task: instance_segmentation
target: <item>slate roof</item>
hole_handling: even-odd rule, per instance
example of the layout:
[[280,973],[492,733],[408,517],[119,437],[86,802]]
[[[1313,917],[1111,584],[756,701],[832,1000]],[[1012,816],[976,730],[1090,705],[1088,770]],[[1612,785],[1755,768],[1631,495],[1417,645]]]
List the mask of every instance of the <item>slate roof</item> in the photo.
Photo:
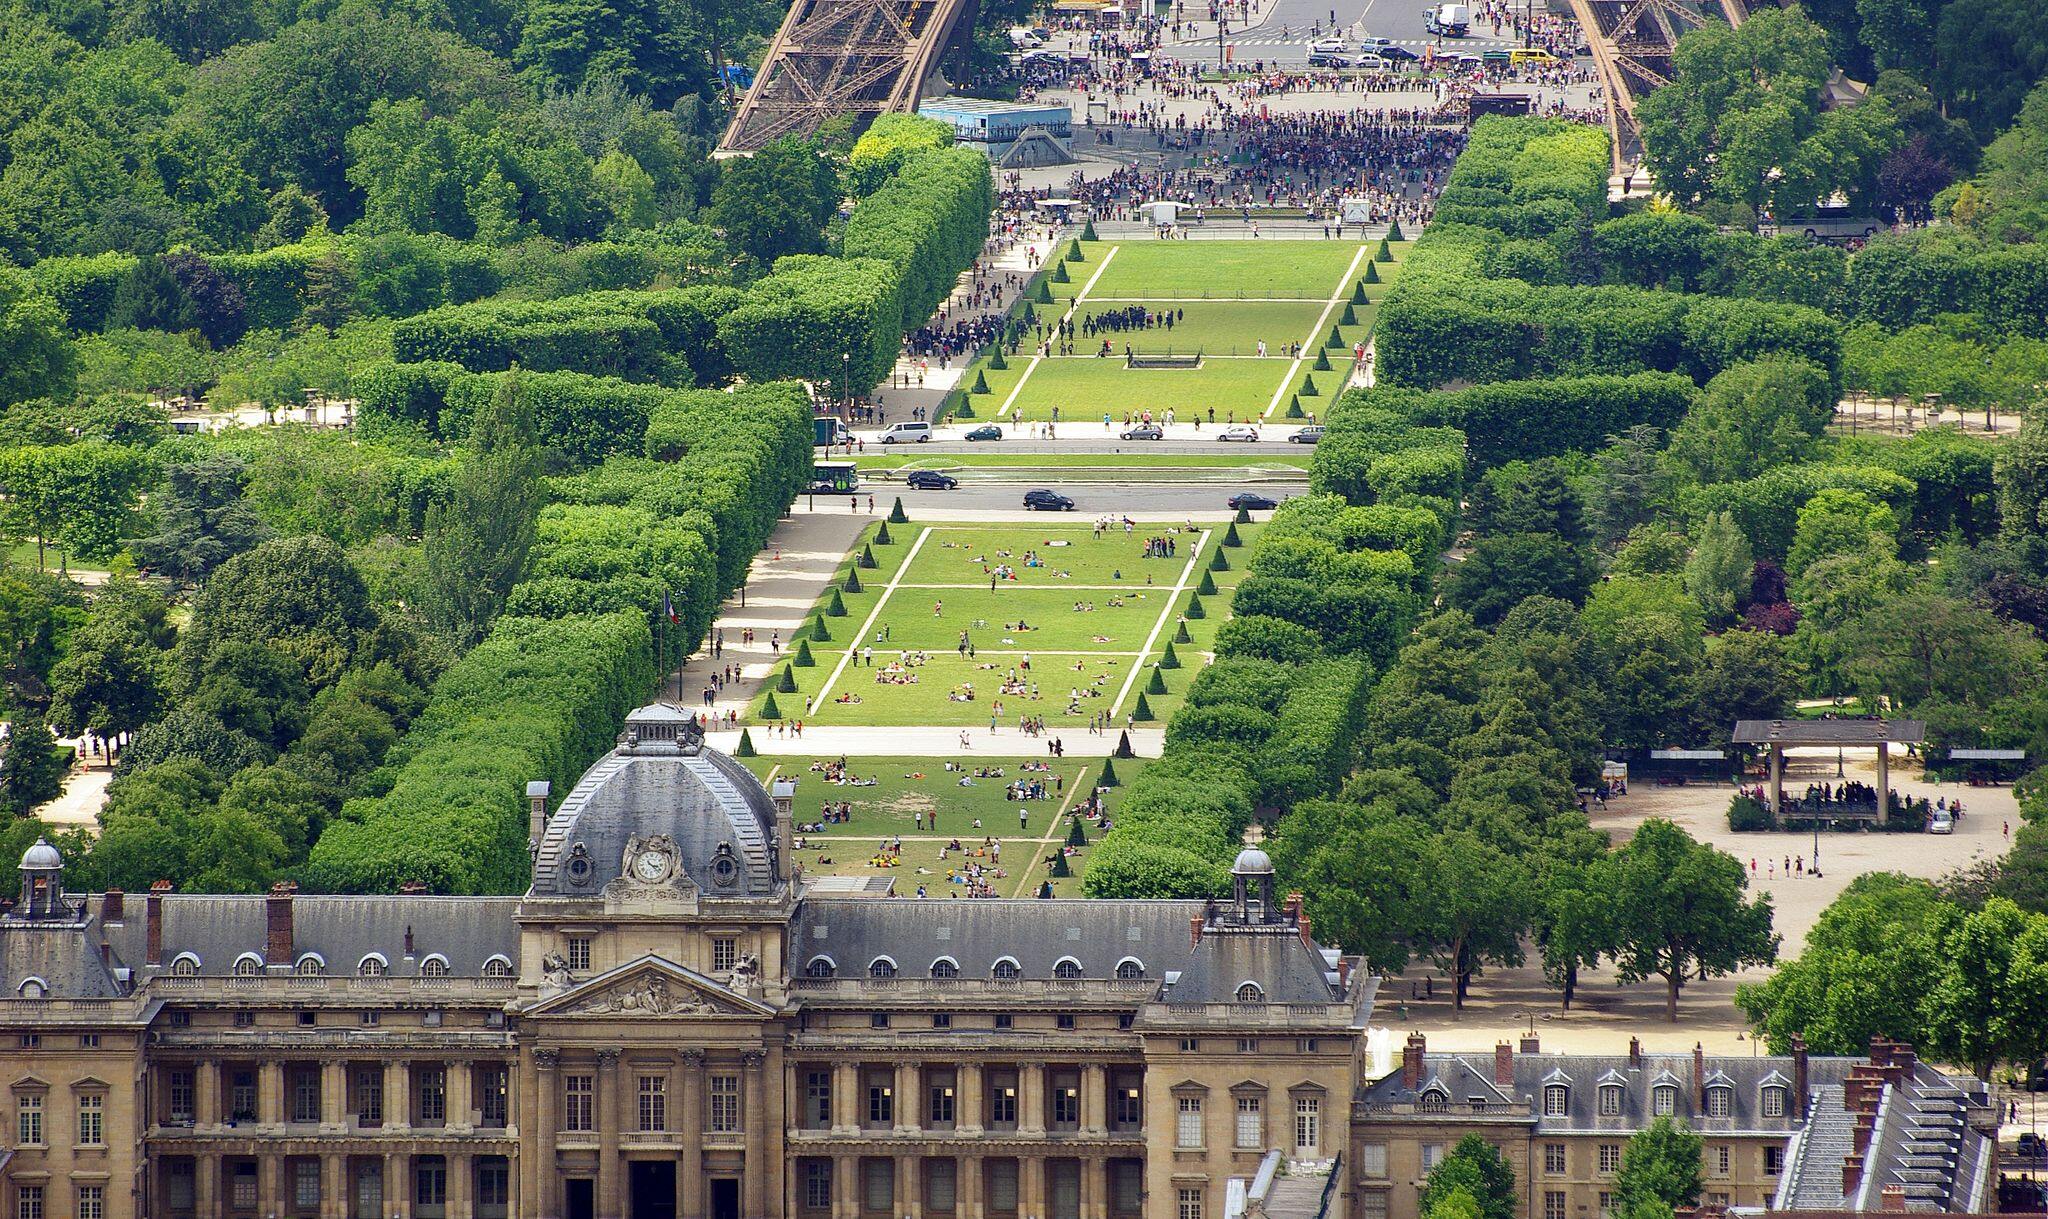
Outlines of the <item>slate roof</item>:
[[1258,984],[1267,1003],[1326,1004],[1342,998],[1335,985],[1336,964],[1321,951],[1308,947],[1295,927],[1284,924],[1251,927],[1209,927],[1181,967],[1162,999],[1171,1004],[1237,1002],[1237,991],[1247,981]]
[[1414,1104],[1433,1093],[1453,1107],[1468,1107],[1474,1098],[1479,1098],[1488,1107],[1512,1105],[1516,1098],[1493,1082],[1490,1063],[1481,1064],[1462,1055],[1446,1054],[1425,1054],[1423,1076],[1418,1087],[1408,1088],[1400,1069],[1361,1088],[1358,1098],[1369,1105]]
[[1996,1202],[1993,1141],[1970,1127],[1967,1109],[1984,1087],[1979,1080],[1956,1080],[1917,1060],[1897,1084],[1884,1087],[1857,1188],[1851,1196],[1843,1192],[1843,1163],[1854,1149],[1855,1114],[1847,1108],[1845,1090],[1840,1086],[1816,1088],[1812,1123],[1793,1144],[1774,1206],[1785,1209],[1865,1212],[1885,1209],[1883,1191],[1888,1185],[1902,1190],[1905,1209],[1915,1212],[1961,1213],[1986,1210]]
[[124,990],[100,956],[97,944],[84,922],[26,921],[0,919],[0,983],[5,997],[20,997],[22,984],[32,978],[40,979],[47,988],[46,997],[54,999],[118,998]]
[[[518,897],[298,895],[293,900],[294,962],[308,952],[319,955],[329,976],[353,975],[364,956],[374,953],[384,956],[390,977],[418,976],[420,963],[433,954],[446,958],[450,977],[481,977],[487,960],[500,955],[517,968],[519,958]],[[266,896],[170,894],[163,897],[162,968],[166,972],[181,953],[197,956],[200,976],[231,976],[235,961],[246,953],[264,955],[267,938]],[[120,961],[142,971],[146,950],[146,918],[132,895],[126,903],[125,922],[106,928]],[[412,931],[414,955],[406,958],[406,931]]]
[[903,977],[927,977],[936,959],[952,958],[962,978],[987,979],[999,958],[1013,959],[1024,979],[1050,979],[1059,960],[1074,957],[1086,978],[1114,978],[1118,963],[1132,957],[1142,964],[1146,977],[1157,979],[1189,960],[1190,917],[1202,915],[1204,904],[1198,901],[1114,900],[844,898],[809,896],[800,904],[791,928],[790,969],[798,977],[817,956],[830,959],[839,978],[864,976],[876,957],[889,957]]

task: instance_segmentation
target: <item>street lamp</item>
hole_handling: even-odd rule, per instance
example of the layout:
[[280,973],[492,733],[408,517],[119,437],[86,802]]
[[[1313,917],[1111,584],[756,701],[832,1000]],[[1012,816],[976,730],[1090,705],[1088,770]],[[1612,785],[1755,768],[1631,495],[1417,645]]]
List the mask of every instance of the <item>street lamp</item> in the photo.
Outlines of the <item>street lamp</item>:
[[850,357],[850,353],[842,352],[842,375],[840,384],[842,393],[842,415],[850,425],[851,421]]

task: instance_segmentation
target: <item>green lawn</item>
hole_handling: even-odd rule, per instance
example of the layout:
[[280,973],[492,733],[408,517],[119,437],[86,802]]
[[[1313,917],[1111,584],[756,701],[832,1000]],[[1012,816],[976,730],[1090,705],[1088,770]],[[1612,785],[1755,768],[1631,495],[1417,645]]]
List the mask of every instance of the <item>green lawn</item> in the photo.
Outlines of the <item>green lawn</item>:
[[[1168,241],[1142,240],[1114,242],[1115,256],[1106,255],[1112,243],[1083,243],[1085,263],[1069,265],[1069,275],[1084,285],[1105,257],[1109,264],[1091,290],[1090,297],[1260,299],[1303,298],[1324,301],[1338,288],[1362,243],[1350,241]],[[1363,273],[1364,258],[1359,260],[1359,274]],[[1371,258],[1375,242],[1365,256]]]
[[[1106,413],[1117,423],[1149,411],[1162,419],[1169,408],[1182,421],[1213,411],[1216,422],[1254,419],[1266,410],[1281,383],[1288,380],[1293,361],[1279,358],[1239,358],[1206,356],[1200,368],[1186,370],[1126,369],[1121,358],[1052,358],[1041,361],[1003,418],[1045,421],[1058,408],[1062,421],[1098,424]],[[1010,369],[987,374],[992,394],[972,396],[978,418],[994,418],[1029,362],[1016,359]]]
[[1177,319],[1174,325],[1076,334],[1077,351],[1091,356],[1106,341],[1118,356],[1127,348],[1139,354],[1255,355],[1258,341],[1267,342],[1269,354],[1280,355],[1288,343],[1308,343],[1312,335],[1319,337],[1318,325],[1328,300],[1326,288],[1315,300],[1304,302],[1243,301],[1176,303],[1153,300],[1140,302],[1099,301],[1093,296],[1084,302],[1075,321],[1078,330],[1086,318],[1115,314],[1132,307],[1142,307],[1154,316],[1173,311]]
[[[933,898],[960,895],[956,870],[967,860],[1002,869],[992,885],[999,896],[1028,896],[1046,876],[1048,858],[1067,841],[1070,819],[1060,813],[1083,800],[1101,774],[1102,760],[1031,758],[1002,754],[944,759],[892,757],[816,758],[781,756],[746,759],[757,776],[796,778],[795,819],[800,827],[821,823],[823,803],[848,804],[847,821],[824,823],[822,831],[800,831],[796,860],[807,872],[840,875],[886,875],[895,881],[898,894],[910,897],[921,884]],[[1058,896],[1077,896],[1090,847],[1067,854],[1070,877],[1053,879]],[[1006,800],[1006,790],[1019,780],[1042,784],[1044,798]],[[885,868],[880,844],[902,838],[900,863]],[[1144,765],[1135,759],[1116,762],[1119,781],[1126,782]],[[826,767],[843,760],[848,783],[829,783]],[[988,846],[989,839],[1001,844],[999,862]],[[1090,824],[1083,831],[1091,841],[1098,835]]]
[[[1144,532],[1110,531],[1100,538],[1077,526],[892,525],[887,546],[864,541],[877,566],[859,571],[861,592],[836,592],[843,614],[830,616],[831,593],[821,603],[830,640],[808,640],[809,663],[786,666],[794,691],[770,689],[751,710],[753,721],[803,717],[807,723],[882,726],[955,726],[985,735],[992,715],[998,716],[1005,741],[1014,741],[1020,717],[1043,718],[1052,731],[1083,731],[1098,714],[1116,721],[1164,719],[1206,659],[1246,551],[1221,546],[1227,529],[1214,528],[1188,568],[1195,534],[1179,533],[1174,559],[1143,559]],[[1013,563],[1019,579],[987,589],[984,567],[997,562]],[[1178,664],[1152,678],[1170,643]],[[1051,556],[1044,567],[1022,567],[1026,553]],[[1225,550],[1229,568],[1211,571],[1217,550]],[[1261,525],[1238,526],[1241,541],[1249,541]],[[1204,602],[1201,616],[1184,619],[1197,596]],[[963,630],[975,649],[971,658],[959,649]],[[877,602],[900,571],[901,577],[877,613]]]

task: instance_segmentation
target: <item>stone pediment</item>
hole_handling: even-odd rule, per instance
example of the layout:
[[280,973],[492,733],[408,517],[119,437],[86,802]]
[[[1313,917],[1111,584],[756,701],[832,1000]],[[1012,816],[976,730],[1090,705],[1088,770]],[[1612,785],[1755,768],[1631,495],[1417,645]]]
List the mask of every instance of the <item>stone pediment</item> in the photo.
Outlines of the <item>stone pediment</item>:
[[650,954],[583,981],[569,981],[552,991],[544,984],[542,999],[526,1011],[529,1016],[582,1016],[657,1019],[773,1015],[774,1009],[712,978]]

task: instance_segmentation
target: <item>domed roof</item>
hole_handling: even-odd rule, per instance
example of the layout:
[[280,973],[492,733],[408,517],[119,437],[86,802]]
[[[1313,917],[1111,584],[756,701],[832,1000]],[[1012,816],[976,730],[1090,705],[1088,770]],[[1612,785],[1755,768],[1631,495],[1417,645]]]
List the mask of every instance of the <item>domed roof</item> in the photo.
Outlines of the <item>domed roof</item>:
[[46,869],[51,870],[62,869],[64,861],[60,852],[44,838],[39,837],[24,853],[19,866],[23,869]]
[[1232,872],[1236,875],[1269,875],[1274,873],[1275,869],[1268,855],[1261,849],[1255,846],[1246,846],[1236,858],[1232,866]]
[[[617,745],[586,772],[553,815],[536,853],[532,891],[537,896],[594,897],[626,871],[628,849],[670,854],[669,877],[678,883],[685,877],[707,898],[761,898],[785,888],[776,851],[776,806],[757,778],[730,757],[704,747],[695,717],[676,708],[658,705],[630,713]],[[636,875],[639,883],[670,883]]]

